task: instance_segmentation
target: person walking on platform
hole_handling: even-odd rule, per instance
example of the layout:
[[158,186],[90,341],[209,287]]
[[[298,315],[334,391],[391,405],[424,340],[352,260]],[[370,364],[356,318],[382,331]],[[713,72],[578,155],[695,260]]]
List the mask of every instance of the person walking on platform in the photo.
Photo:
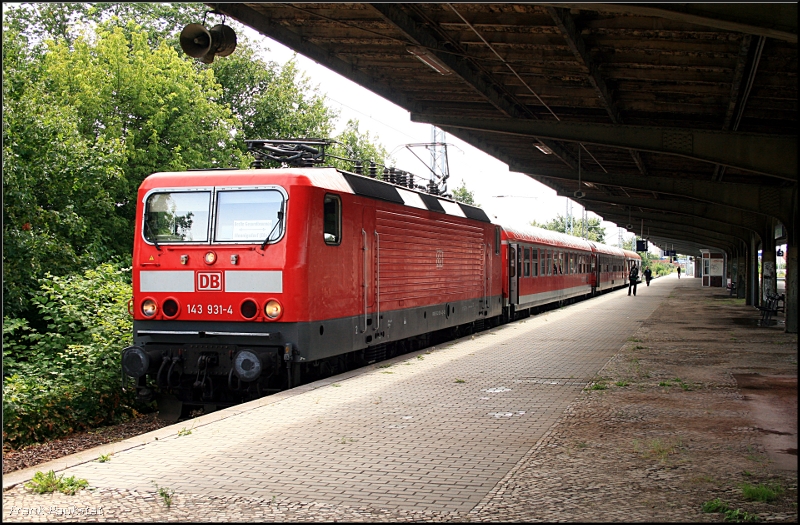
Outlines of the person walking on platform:
[[636,287],[638,283],[639,275],[638,271],[638,267],[634,264],[630,269],[629,278],[629,285],[628,296],[630,296],[633,290],[633,296],[636,296]]
[[650,268],[649,267],[645,269],[643,273],[646,281],[646,285],[649,286],[652,276],[652,272]]
[[680,279],[681,275],[681,267],[679,266],[678,265],[677,270],[678,279]]

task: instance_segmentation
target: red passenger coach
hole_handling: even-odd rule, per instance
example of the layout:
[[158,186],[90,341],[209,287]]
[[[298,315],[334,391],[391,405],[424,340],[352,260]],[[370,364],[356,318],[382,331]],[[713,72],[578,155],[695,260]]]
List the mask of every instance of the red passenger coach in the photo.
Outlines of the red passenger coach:
[[183,405],[226,405],[298,384],[301,375],[320,377],[427,345],[430,334],[500,316],[502,309],[501,264],[496,228],[482,210],[413,188],[323,166],[284,169],[214,170],[152,174],[140,186],[133,258],[133,287],[134,345],[123,351],[123,374],[135,378],[139,396],[147,399],[158,393],[161,412],[176,412]]
[[550,303],[561,302],[577,297],[588,295],[593,291],[590,282],[592,245],[580,238],[540,228],[530,227],[525,229],[504,227],[503,231],[504,261],[504,283],[506,287],[506,303],[509,307],[511,318],[517,312]]
[[536,310],[543,305],[560,304],[580,298],[627,285],[628,270],[633,263],[640,264],[639,254],[576,237],[535,227],[519,228],[504,227],[502,231],[503,261],[504,313],[507,318],[512,319]]

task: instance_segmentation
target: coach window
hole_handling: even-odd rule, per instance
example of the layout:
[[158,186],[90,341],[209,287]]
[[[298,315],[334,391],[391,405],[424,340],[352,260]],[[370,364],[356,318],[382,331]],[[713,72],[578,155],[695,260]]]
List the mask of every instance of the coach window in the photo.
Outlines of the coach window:
[[327,245],[339,245],[341,241],[341,200],[338,196],[326,193],[324,201],[324,240]]
[[530,275],[530,248],[526,247],[524,249],[524,277],[529,277]]
[[548,275],[548,276],[552,274],[552,250],[546,250],[546,260],[544,261],[543,274],[544,275]]
[[516,266],[515,262],[516,256],[516,251],[515,247],[511,246],[508,252],[510,261],[509,262],[509,271],[512,278],[516,276]]
[[538,276],[538,248],[532,248],[531,253],[531,274],[534,278]]

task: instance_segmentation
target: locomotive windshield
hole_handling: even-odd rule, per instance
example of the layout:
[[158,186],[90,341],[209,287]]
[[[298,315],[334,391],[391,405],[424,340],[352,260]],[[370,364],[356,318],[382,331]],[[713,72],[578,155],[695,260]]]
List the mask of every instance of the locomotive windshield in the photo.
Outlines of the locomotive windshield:
[[[144,239],[153,243],[187,242],[208,242],[211,228],[214,242],[249,243],[275,242],[283,235],[282,222],[285,195],[274,189],[232,190],[220,189],[216,191],[213,218],[211,212],[212,190],[197,190],[191,191],[174,191],[154,192],[146,198],[143,228]],[[213,228],[208,227],[213,223]]]
[[262,242],[268,239],[274,241],[281,237],[282,232],[278,226],[278,222],[281,218],[284,196],[277,190],[220,190],[217,194],[217,200],[216,223],[214,240],[218,242]]
[[155,193],[149,196],[145,205],[144,228],[144,238],[151,242],[203,242],[208,240],[209,211],[211,195],[210,191],[193,191],[189,192],[173,192]]

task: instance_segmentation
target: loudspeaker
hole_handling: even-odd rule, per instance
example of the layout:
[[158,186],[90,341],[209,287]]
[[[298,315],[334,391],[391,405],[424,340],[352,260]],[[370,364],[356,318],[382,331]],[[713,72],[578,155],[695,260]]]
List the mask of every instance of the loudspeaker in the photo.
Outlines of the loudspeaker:
[[182,49],[188,55],[194,58],[198,58],[202,62],[208,64],[212,63],[216,54],[223,57],[230,55],[235,50],[237,41],[236,35],[231,27],[220,24],[215,26],[210,30],[206,30],[201,24],[189,24],[182,30],[179,41]]
[[206,55],[211,49],[212,39],[209,31],[199,24],[188,24],[182,31],[180,35],[179,40],[181,47],[186,54],[194,58],[200,58]]
[[237,42],[237,38],[235,32],[231,27],[221,24],[213,27],[210,31],[212,39],[212,49],[216,55],[223,57],[230,55],[235,50]]

